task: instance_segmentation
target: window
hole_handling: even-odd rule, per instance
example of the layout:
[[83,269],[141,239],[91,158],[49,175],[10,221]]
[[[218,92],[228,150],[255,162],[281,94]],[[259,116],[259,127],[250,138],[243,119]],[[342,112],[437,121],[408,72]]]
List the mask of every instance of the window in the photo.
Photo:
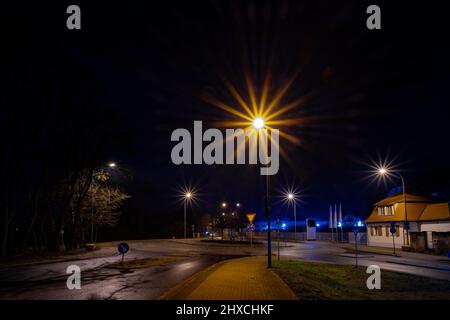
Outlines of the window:
[[387,206],[382,206],[378,207],[377,206],[378,216],[393,216],[395,212],[395,205],[391,205]]
[[400,228],[397,224],[395,228],[396,228],[396,235],[395,233],[396,237],[398,237],[400,236]]
[[391,236],[390,229],[390,227],[389,226],[385,226],[385,228],[386,236],[389,237]]
[[377,226],[376,229],[377,236],[382,236],[382,226]]
[[373,226],[370,228],[370,232],[371,236],[382,236],[383,232],[383,227],[381,226]]

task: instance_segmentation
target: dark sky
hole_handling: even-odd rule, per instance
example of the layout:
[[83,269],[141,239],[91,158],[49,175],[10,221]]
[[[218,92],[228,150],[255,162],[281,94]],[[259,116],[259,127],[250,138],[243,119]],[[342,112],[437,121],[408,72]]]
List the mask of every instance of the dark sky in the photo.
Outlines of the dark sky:
[[[117,131],[125,137],[111,151],[110,158],[130,168],[135,177],[129,187],[132,198],[126,213],[130,222],[134,213],[148,217],[157,225],[162,215],[180,211],[173,196],[178,186],[190,182],[200,187],[198,211],[214,213],[222,200],[243,202],[245,210],[254,211],[262,218],[264,180],[259,174],[259,166],[174,166],[170,159],[172,131],[177,128],[192,128],[194,120],[202,120],[206,126],[216,120],[234,118],[201,100],[200,95],[208,93],[233,106],[238,106],[228,93],[219,75],[224,74],[245,96],[244,70],[249,70],[256,84],[261,84],[266,70],[271,69],[274,89],[278,87],[297,71],[299,75],[286,95],[285,103],[310,94],[308,101],[284,116],[288,118],[303,117],[310,120],[306,125],[294,125],[283,129],[302,140],[301,147],[283,139],[280,145],[289,153],[290,161],[282,160],[278,175],[272,178],[273,213],[285,214],[286,209],[276,202],[280,188],[292,184],[303,190],[302,217],[315,216],[326,218],[329,204],[342,201],[344,213],[367,214],[371,204],[396,184],[378,186],[366,180],[369,160],[379,157],[395,159],[412,189],[448,192],[450,177],[448,88],[449,80],[447,8],[439,1],[418,5],[400,1],[378,2],[382,11],[382,30],[368,30],[365,25],[368,2],[338,1],[147,1],[125,2],[59,1],[55,4],[41,2],[3,10],[9,17],[1,21],[11,43],[1,50],[13,49],[15,61],[41,83],[80,79],[73,84],[81,91],[90,90],[99,102],[118,116]],[[65,28],[65,9],[70,4],[79,4],[82,11],[82,30],[70,31]]]

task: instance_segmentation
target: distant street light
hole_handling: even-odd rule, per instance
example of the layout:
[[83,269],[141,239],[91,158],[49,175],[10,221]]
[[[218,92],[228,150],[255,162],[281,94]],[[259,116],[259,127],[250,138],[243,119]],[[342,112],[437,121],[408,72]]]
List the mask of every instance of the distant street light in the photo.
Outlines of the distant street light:
[[388,169],[390,168],[386,167],[383,167],[383,166],[378,169],[378,174],[381,176],[391,176],[389,175],[395,176],[401,179],[402,185],[403,196],[404,204],[404,213],[405,215],[404,228],[406,231],[406,245],[409,246],[409,224],[407,216],[407,202],[406,195],[405,184],[403,176],[399,173],[394,172]]
[[[92,192],[91,197],[91,243],[95,242],[94,241],[94,195]],[[110,162],[106,165],[111,168],[114,168],[118,165],[114,162]],[[98,180],[107,181],[109,177],[109,176],[110,175],[104,175],[104,178]],[[91,179],[92,184],[95,178],[95,169],[91,177],[92,181]],[[105,169],[105,165],[104,165],[100,167],[102,171],[104,167]],[[110,193],[109,195],[109,199],[108,204],[110,203]]]
[[296,195],[292,192],[288,192],[286,195],[286,198],[289,203],[293,205],[294,213],[294,240],[298,239],[297,238],[297,227],[296,210],[296,205],[297,199]]
[[185,186],[180,186],[177,193],[177,198],[179,203],[183,203],[184,214],[183,217],[183,235],[186,240],[187,237],[187,208],[188,204],[196,204],[198,199],[198,189],[196,189],[196,187],[189,185],[183,185]]
[[223,208],[226,208],[227,207],[227,203],[225,202],[224,202],[221,204]]
[[193,197],[193,193],[190,191],[186,191],[184,197],[184,239],[186,239],[187,230],[185,229],[187,228],[186,223],[186,210],[187,202],[191,201],[192,197]]

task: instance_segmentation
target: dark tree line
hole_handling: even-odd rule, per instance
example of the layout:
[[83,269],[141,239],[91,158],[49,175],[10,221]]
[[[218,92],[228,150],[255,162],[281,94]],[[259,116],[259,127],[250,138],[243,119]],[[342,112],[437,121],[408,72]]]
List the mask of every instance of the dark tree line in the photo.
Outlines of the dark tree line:
[[[125,196],[116,185],[105,186],[93,179],[94,174],[105,165],[114,149],[114,145],[123,142],[122,136],[117,133],[118,121],[117,114],[96,97],[90,74],[84,72],[82,67],[64,55],[47,56],[43,54],[32,58],[25,52],[16,53],[2,68],[1,79],[2,92],[0,99],[0,228],[1,256],[8,256],[20,251],[25,252],[30,246],[35,251],[59,251],[64,245],[69,249],[75,247],[82,243],[83,231],[86,227],[86,206],[95,188],[98,198],[106,192],[113,193],[113,198]],[[116,203],[110,207],[110,213],[119,211]],[[106,210],[97,208],[99,213]]]

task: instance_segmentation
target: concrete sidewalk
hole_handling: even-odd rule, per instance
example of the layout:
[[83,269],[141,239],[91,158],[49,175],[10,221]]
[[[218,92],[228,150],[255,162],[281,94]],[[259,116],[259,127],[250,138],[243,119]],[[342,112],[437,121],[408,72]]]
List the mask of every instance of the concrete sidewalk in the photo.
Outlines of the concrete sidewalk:
[[292,291],[280,277],[266,267],[266,257],[247,257],[224,261],[200,272],[180,284],[161,297],[160,299],[185,300],[297,300],[296,296]]
[[[444,255],[436,255],[429,253],[420,253],[414,252],[402,251],[401,248],[396,248],[396,255],[402,257],[427,260],[430,261],[442,261],[448,259],[448,257]],[[393,256],[393,248],[385,247],[375,247],[364,245],[358,245],[358,252],[365,253],[380,254],[382,255]],[[349,251],[354,252],[355,248],[354,244],[342,243],[336,244],[336,245]]]

